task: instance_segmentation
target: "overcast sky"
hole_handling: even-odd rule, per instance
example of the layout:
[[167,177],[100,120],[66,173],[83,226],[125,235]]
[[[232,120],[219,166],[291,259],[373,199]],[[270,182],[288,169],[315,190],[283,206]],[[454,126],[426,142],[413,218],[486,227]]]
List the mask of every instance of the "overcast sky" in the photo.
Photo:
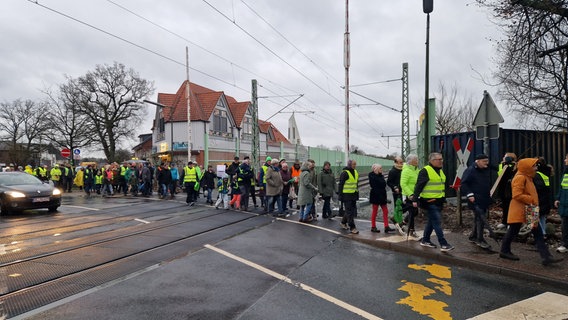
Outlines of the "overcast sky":
[[[286,135],[290,112],[295,111],[302,142],[309,146],[325,145],[329,147],[344,145],[344,90],[343,41],[345,29],[345,1],[317,0],[189,0],[155,1],[145,0],[83,1],[61,0],[3,0],[0,21],[2,40],[0,51],[0,100],[10,102],[18,98],[40,100],[44,98],[42,91],[65,82],[65,76],[78,77],[94,69],[97,64],[123,63],[154,83],[155,93],[149,98],[155,101],[158,92],[175,93],[185,78],[185,46],[190,47],[190,81],[244,101],[251,101],[251,79],[257,79],[259,84],[259,103],[259,118],[269,120]],[[350,83],[353,91],[397,110],[401,110],[401,81],[382,82],[401,78],[403,61],[409,63],[410,109],[411,134],[416,134],[416,124],[424,99],[426,15],[422,12],[422,0],[350,0],[349,7],[351,50]],[[455,84],[478,104],[485,89],[494,94],[496,89],[484,84],[478,75],[490,76],[495,51],[490,39],[499,38],[499,31],[488,19],[487,13],[471,0],[435,0],[431,16],[430,47],[430,97],[434,96],[440,82],[450,86]],[[369,153],[381,155],[400,153],[400,137],[384,138],[401,134],[401,114],[381,106],[369,105],[370,101],[351,93],[350,143]],[[148,119],[138,133],[149,133],[155,106],[148,106]],[[275,114],[301,94],[305,95],[281,113]],[[355,87],[374,82],[384,83]]]

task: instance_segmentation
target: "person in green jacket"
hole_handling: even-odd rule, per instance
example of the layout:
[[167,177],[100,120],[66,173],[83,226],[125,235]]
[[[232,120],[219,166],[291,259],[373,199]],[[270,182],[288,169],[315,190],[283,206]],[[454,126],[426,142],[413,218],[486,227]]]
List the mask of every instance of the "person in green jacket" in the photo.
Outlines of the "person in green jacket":
[[408,210],[408,224],[407,235],[417,240],[419,238],[416,233],[414,229],[414,219],[418,212],[417,208],[413,207],[412,202],[414,198],[414,190],[417,180],[419,171],[418,164],[418,156],[415,154],[409,154],[406,158],[406,163],[404,164],[402,169],[400,183],[402,191],[402,195],[405,199],[404,209]]

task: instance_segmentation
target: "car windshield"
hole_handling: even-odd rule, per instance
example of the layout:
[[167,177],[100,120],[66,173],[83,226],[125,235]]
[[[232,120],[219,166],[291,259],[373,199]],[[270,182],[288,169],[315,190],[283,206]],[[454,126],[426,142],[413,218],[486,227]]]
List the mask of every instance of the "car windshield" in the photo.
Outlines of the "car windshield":
[[0,185],[10,186],[13,185],[38,185],[43,183],[40,180],[33,176],[26,173],[8,173],[4,174],[0,174]]

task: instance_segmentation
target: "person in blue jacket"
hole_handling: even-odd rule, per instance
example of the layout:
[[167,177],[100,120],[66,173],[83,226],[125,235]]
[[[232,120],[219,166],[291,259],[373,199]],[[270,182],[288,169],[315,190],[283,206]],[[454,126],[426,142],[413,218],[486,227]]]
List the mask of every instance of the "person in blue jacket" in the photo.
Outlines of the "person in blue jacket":
[[484,249],[488,249],[491,247],[484,238],[484,229],[491,227],[486,223],[487,219],[488,209],[492,201],[490,195],[491,184],[490,177],[489,160],[487,155],[483,154],[478,154],[473,165],[467,168],[464,172],[461,183],[461,192],[467,196],[468,207],[474,212],[474,223],[472,232],[468,239],[473,243]]

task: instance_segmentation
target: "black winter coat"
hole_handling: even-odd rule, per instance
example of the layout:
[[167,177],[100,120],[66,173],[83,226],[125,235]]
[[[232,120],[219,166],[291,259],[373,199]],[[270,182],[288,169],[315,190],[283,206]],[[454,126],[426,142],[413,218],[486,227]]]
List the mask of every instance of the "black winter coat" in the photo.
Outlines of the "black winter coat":
[[371,204],[375,204],[382,205],[387,204],[387,193],[386,189],[387,185],[384,176],[381,174],[377,174],[373,172],[368,174],[369,179],[369,183],[371,188],[370,192],[369,201]]
[[[461,194],[467,196],[471,194],[474,196],[476,204],[483,209],[487,209],[491,203],[490,190],[492,186],[490,178],[490,168],[482,169],[478,168],[475,164],[466,169],[463,174],[461,184]],[[474,204],[468,201],[468,206],[472,209]]]

